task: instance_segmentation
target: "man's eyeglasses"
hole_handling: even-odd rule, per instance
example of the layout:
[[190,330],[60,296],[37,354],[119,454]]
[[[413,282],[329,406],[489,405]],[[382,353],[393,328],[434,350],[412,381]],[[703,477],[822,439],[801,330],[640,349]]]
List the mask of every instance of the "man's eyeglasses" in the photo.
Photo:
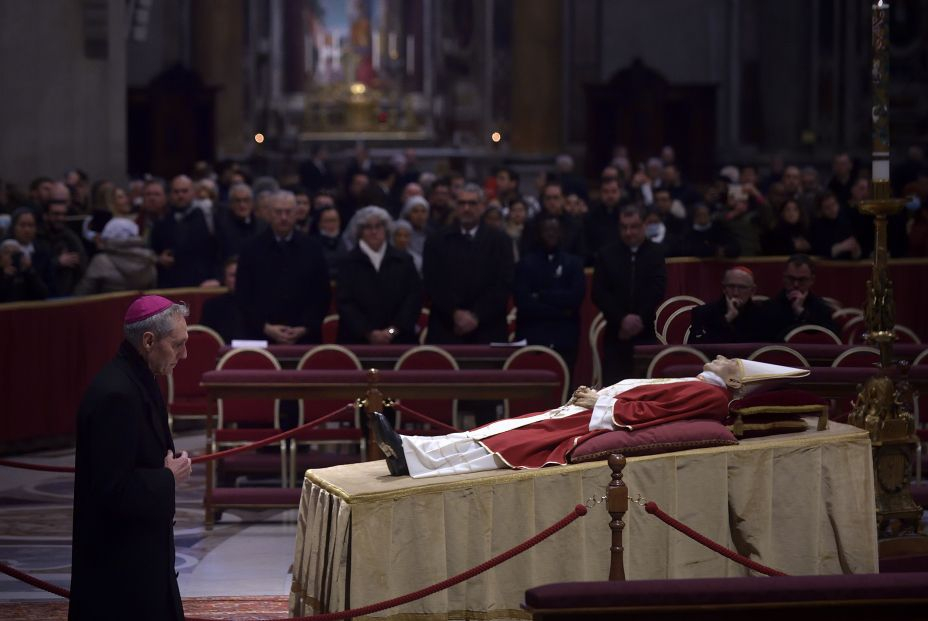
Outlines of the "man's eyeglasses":
[[466,206],[477,206],[480,202],[476,200],[460,200],[460,199],[456,201],[458,204]]
[[748,290],[752,288],[752,286],[745,285],[741,284],[737,284],[723,283],[723,288],[733,290],[740,291],[744,291]]
[[813,280],[809,277],[805,276],[798,277],[786,275],[784,277],[784,281],[788,284],[802,285],[807,284]]

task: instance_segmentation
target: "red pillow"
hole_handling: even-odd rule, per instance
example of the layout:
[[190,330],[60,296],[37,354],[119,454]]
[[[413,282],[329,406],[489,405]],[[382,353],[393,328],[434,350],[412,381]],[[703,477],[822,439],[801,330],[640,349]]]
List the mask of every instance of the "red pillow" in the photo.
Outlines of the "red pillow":
[[574,448],[569,457],[571,463],[587,462],[607,459],[610,454],[618,452],[625,456],[646,455],[708,447],[732,445],[739,442],[722,422],[708,419],[689,419],[660,424],[633,431],[617,430],[597,435]]

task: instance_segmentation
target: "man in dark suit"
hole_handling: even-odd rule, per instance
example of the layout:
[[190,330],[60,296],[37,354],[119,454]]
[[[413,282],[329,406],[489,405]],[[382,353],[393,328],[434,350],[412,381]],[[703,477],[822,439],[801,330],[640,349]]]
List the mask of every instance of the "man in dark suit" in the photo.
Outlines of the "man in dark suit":
[[825,300],[810,291],[815,281],[813,261],[806,255],[798,254],[788,257],[783,276],[784,286],[778,295],[766,301],[763,307],[766,324],[771,340],[781,341],[790,330],[802,325],[812,324],[824,327],[839,335],[839,330],[832,317],[834,310]]
[[272,196],[270,212],[270,227],[259,234],[245,246],[239,259],[237,275],[237,296],[245,323],[245,329],[249,338],[266,339],[276,344],[321,343],[321,323],[328,309],[331,295],[328,272],[321,247],[315,240],[295,230],[295,196],[289,191],[279,191]]
[[195,287],[216,276],[218,264],[218,254],[214,236],[210,230],[203,210],[193,205],[193,184],[189,177],[182,175],[172,179],[170,191],[170,209],[153,227],[150,239],[151,246],[158,257],[158,285],[163,288],[178,287]]
[[568,369],[572,370],[576,358],[580,333],[580,310],[584,297],[586,286],[582,257],[565,252],[561,244],[562,235],[561,218],[548,214],[537,217],[538,249],[524,256],[517,266],[514,293],[515,304],[518,309],[517,322],[517,338],[523,338],[530,344],[543,345],[555,350],[563,357]]
[[690,343],[722,343],[761,342],[767,339],[765,324],[759,305],[753,302],[752,297],[756,291],[753,273],[750,269],[742,266],[736,266],[726,271],[722,283],[723,294],[720,299],[714,302],[698,306],[692,310]]
[[646,238],[644,230],[644,216],[640,207],[628,206],[621,211],[619,218],[619,241],[602,247],[595,266],[592,287],[592,300],[607,320],[604,336],[603,384],[608,385],[632,376],[634,345],[654,341],[653,324],[657,307],[665,296],[666,274],[664,256],[660,248]]
[[372,344],[417,343],[415,328],[422,308],[422,284],[410,254],[387,245],[387,237],[392,221],[386,210],[370,205],[358,211],[355,217],[357,228],[357,245],[339,261],[338,273],[337,306],[339,317],[338,342]]
[[456,222],[426,239],[423,257],[423,269],[426,291],[432,301],[427,340],[431,343],[464,343],[483,344],[507,340],[506,312],[513,280],[513,258],[510,240],[505,233],[479,225],[485,206],[483,191],[476,184],[468,183],[457,194],[454,206]]
[[176,485],[189,477],[192,464],[185,451],[175,458],[165,404],[154,375],[170,374],[174,366],[186,356],[186,307],[159,296],[144,296],[131,304],[123,321],[125,338],[115,358],[97,374],[83,398],[77,417],[76,469],[74,493],[71,591],[69,614],[70,621],[121,619],[131,610],[131,618],[182,621],[184,616],[174,568],[175,555],[173,533]]

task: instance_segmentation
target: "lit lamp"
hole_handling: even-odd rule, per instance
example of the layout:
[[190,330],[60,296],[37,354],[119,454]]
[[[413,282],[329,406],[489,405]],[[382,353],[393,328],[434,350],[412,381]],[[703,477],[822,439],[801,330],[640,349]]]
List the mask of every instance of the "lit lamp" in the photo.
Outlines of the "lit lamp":
[[[906,378],[908,363],[893,363],[893,349],[895,318],[892,281],[888,278],[887,218],[902,209],[906,201],[891,198],[888,82],[889,78],[889,35],[888,28],[889,4],[883,0],[872,6],[872,45],[873,55],[871,76],[873,85],[872,120],[872,199],[860,202],[860,211],[874,217],[875,246],[871,279],[867,283],[865,318],[867,329],[865,339],[879,349],[881,370],[877,376],[867,381],[854,403],[848,422],[869,431],[873,451],[878,532],[881,538],[917,533],[923,509],[914,502],[909,489],[910,477],[917,440],[914,435],[915,422],[911,410],[911,395]],[[898,382],[892,377],[897,371],[902,373]]]
[[349,96],[346,114],[346,124],[349,130],[354,131],[365,131],[371,128],[374,111],[374,103],[367,91],[367,87],[362,82],[354,82],[349,87]]

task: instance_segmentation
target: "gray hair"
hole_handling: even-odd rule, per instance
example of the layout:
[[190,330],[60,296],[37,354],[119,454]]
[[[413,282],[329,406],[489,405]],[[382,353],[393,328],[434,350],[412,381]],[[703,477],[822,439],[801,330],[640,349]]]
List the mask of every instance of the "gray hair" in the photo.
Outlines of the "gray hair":
[[277,192],[281,187],[275,178],[267,176],[262,176],[255,179],[253,186],[255,194],[259,195],[264,192]]
[[371,219],[376,218],[383,222],[388,236],[392,235],[394,226],[394,222],[389,213],[385,209],[372,205],[360,209],[353,215],[346,228],[343,236],[347,244],[352,248],[356,245],[359,235],[360,227]]
[[413,196],[406,200],[403,206],[400,216],[402,218],[407,218],[409,214],[415,206],[420,205],[425,207],[427,215],[430,210],[430,206],[427,200],[423,196],[418,196]]
[[295,205],[295,195],[292,191],[286,190],[278,190],[272,194],[272,200],[278,200],[291,202]]
[[477,194],[478,200],[481,204],[485,202],[485,197],[483,189],[477,184],[473,182],[468,182],[459,190],[459,194],[464,192]]
[[252,189],[249,185],[245,183],[240,182],[234,184],[230,187],[228,192],[229,196],[242,192],[243,193],[247,193],[248,197],[253,197],[253,193]]
[[171,331],[175,317],[188,317],[189,309],[186,303],[180,302],[174,304],[162,311],[140,321],[129,324],[124,324],[123,329],[125,339],[136,348],[140,348],[143,334],[147,332],[153,333],[156,340],[160,340]]
[[394,221],[393,232],[394,233],[399,229],[406,229],[409,233],[413,233],[414,231],[412,224],[406,220],[401,219]]

